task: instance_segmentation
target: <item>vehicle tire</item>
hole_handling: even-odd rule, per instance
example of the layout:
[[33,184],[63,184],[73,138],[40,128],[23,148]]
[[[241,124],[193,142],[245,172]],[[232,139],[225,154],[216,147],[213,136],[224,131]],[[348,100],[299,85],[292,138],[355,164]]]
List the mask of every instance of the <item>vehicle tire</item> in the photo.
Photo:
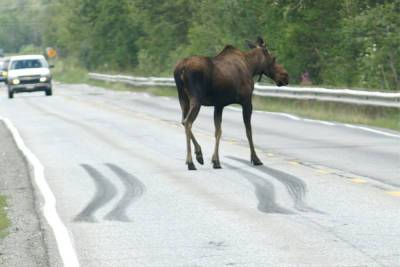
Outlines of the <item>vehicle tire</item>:
[[12,99],[14,96],[14,92],[13,91],[9,89],[8,91],[8,95],[9,99]]
[[52,88],[45,90],[46,96],[51,96],[52,94]]

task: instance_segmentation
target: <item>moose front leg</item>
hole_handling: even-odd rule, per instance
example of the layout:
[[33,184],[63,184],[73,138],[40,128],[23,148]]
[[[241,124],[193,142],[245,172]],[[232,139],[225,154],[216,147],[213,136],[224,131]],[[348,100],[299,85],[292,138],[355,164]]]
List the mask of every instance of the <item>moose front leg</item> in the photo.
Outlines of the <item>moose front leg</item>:
[[246,102],[248,103],[242,104],[242,106],[243,118],[246,130],[246,134],[249,142],[251,154],[251,162],[255,165],[261,165],[263,164],[260,160],[256,154],[252,138],[251,120],[252,110],[252,103],[250,102]]
[[219,146],[220,140],[222,133],[221,127],[222,117],[223,107],[217,106],[216,106],[214,110],[214,114],[215,134],[215,145],[214,152],[212,158],[213,169],[220,169],[221,167],[219,157]]

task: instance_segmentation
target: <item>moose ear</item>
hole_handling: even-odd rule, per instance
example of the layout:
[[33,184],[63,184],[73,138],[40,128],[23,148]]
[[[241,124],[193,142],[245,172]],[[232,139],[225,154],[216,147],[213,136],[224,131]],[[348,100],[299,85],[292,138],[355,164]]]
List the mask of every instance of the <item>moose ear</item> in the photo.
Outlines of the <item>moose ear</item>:
[[248,48],[252,49],[256,48],[256,45],[250,41],[246,40],[246,44]]
[[256,44],[258,45],[256,46],[262,47],[266,47],[265,41],[264,41],[262,37],[258,36],[257,39]]
[[272,60],[272,63],[275,64],[276,63],[276,59],[278,59],[274,56]]

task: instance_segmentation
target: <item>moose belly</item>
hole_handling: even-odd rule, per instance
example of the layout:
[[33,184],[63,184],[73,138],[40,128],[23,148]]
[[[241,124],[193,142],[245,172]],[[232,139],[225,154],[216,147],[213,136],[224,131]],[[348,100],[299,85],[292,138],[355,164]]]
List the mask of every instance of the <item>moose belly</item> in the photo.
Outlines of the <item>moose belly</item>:
[[235,103],[239,103],[239,99],[237,94],[234,92],[220,91],[216,91],[218,92],[213,92],[206,95],[202,98],[201,104],[204,106],[224,106]]

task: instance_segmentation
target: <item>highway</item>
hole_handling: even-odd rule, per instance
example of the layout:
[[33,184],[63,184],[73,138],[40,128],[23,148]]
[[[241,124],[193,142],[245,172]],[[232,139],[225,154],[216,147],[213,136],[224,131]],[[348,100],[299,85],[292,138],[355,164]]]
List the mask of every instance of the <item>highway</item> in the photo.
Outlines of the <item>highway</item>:
[[[213,110],[203,106],[193,127],[194,133],[202,147],[205,164],[195,163],[198,171],[188,171],[185,162],[186,145],[179,104],[176,98],[152,96],[144,93],[110,91],[87,85],[55,84],[54,96],[45,97],[43,93],[17,94],[13,100],[8,100],[3,86],[0,95],[0,116],[8,118],[18,130],[26,145],[43,164],[45,178],[57,200],[57,212],[68,230],[81,266],[323,266],[400,266],[400,132],[304,119],[286,114],[254,112],[252,121],[254,139],[258,155],[265,165],[254,167],[249,164],[250,154],[240,109],[236,107],[226,108],[223,115],[220,155],[222,169],[215,171],[210,163],[214,144]],[[62,266],[61,249],[48,225],[46,238],[50,266]]]

